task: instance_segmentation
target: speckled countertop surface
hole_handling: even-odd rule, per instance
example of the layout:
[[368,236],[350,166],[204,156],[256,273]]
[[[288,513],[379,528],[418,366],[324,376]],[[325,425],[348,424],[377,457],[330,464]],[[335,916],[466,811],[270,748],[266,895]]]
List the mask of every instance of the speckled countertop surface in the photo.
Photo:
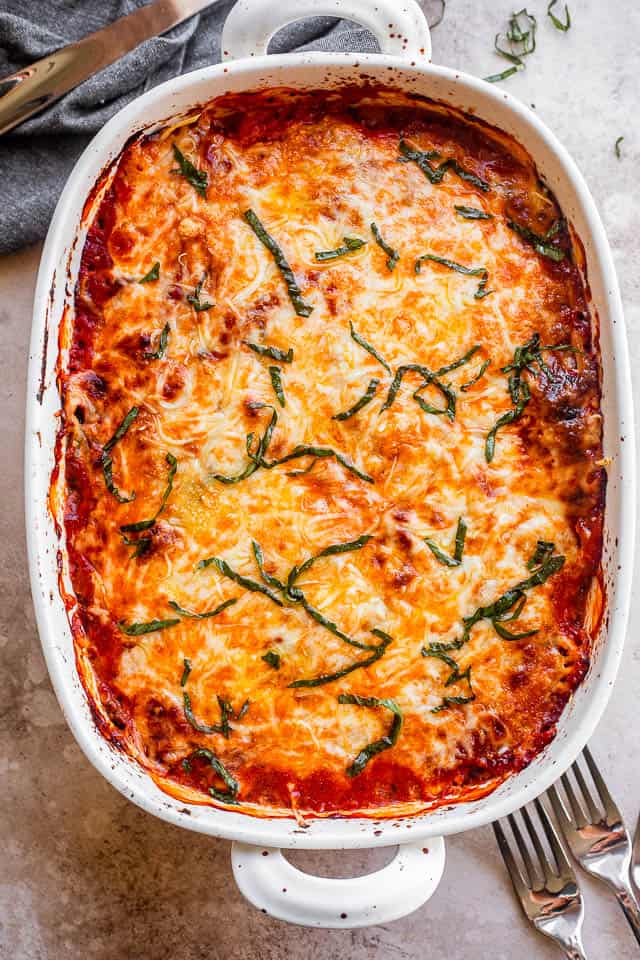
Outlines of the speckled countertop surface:
[[[0,540],[2,554],[0,620],[0,762],[4,799],[0,814],[0,956],[19,960],[124,960],[128,958],[279,960],[283,958],[466,960],[559,956],[554,946],[531,931],[517,909],[489,827],[450,839],[445,877],[432,900],[412,916],[391,924],[354,932],[304,930],[269,919],[252,909],[237,892],[230,872],[228,843],[179,830],[149,816],[121,797],[89,765],[66,727],[50,686],[35,627],[26,567],[22,486],[23,415],[28,334],[39,247],[0,260],[1,409]],[[640,364],[640,198],[638,191],[639,123],[640,4],[604,4],[596,0],[570,0],[573,26],[566,35],[555,30],[544,16],[547,0],[532,0],[540,22],[538,49],[523,73],[507,81],[510,90],[531,106],[554,130],[578,162],[594,194],[610,238],[621,283],[635,378]],[[631,828],[640,810],[640,742],[637,720],[640,697],[640,602],[636,591],[627,646],[613,697],[591,745]],[[449,0],[445,21],[434,33],[434,61],[481,75],[502,70],[505,64],[491,54],[492,39],[512,9],[508,0]],[[590,956],[632,960],[639,952],[614,901],[603,889],[581,877],[586,899],[585,942]],[[296,855],[296,864],[328,875],[352,875],[381,866],[388,852]],[[616,159],[612,148],[618,135],[625,135],[622,160]]]

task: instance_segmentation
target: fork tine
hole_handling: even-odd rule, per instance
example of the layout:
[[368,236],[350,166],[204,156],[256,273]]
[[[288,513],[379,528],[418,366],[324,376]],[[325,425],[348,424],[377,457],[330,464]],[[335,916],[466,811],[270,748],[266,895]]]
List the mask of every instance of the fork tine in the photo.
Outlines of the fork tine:
[[609,820],[621,821],[621,817],[619,809],[610,794],[588,747],[586,745],[583,752],[592,778],[606,813]]
[[500,851],[511,878],[513,886],[524,907],[524,898],[526,898],[528,891],[516,862],[514,858],[500,822],[496,821],[492,825]]
[[534,802],[539,817],[555,858],[559,874],[561,879],[566,879],[573,876],[573,869],[569,860],[567,852],[546,810],[538,797]]
[[567,775],[563,773],[561,780],[568,798],[575,825],[579,829],[583,829],[587,824],[587,819],[577,798],[574,792],[573,787]]
[[555,815],[567,840],[575,831],[570,817],[565,808],[565,805],[558,792],[554,784],[546,791],[549,798]]
[[541,843],[537,832],[531,820],[530,816],[526,807],[522,807],[521,813],[531,840],[535,848],[543,875],[547,884],[551,883],[554,878],[554,872],[548,857]]
[[591,792],[587,784],[577,761],[572,764],[572,768],[591,819],[591,823],[599,823],[602,819],[602,813],[598,809],[595,803]]
[[532,890],[542,885],[540,876],[535,867],[533,860],[524,840],[516,820],[513,815],[509,815],[508,819],[522,859],[528,879],[529,886]]

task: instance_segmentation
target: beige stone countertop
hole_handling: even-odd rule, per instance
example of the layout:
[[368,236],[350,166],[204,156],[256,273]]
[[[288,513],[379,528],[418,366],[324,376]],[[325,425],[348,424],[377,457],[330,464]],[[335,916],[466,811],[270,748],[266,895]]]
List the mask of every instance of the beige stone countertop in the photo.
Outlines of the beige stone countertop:
[[[447,863],[442,883],[428,905],[401,921],[352,932],[307,930],[272,920],[253,909],[237,892],[230,870],[229,843],[175,828],[141,811],[113,790],[85,759],[66,726],[50,686],[35,627],[27,573],[23,511],[23,435],[26,370],[32,299],[40,249],[32,248],[0,259],[1,405],[0,532],[1,566],[0,639],[0,765],[3,799],[0,816],[0,956],[14,960],[164,960],[285,960],[363,960],[374,957],[383,960],[509,960],[513,957],[556,958],[557,948],[528,927],[516,903],[489,827],[447,840]],[[636,384],[640,365],[640,129],[637,122],[640,99],[640,4],[570,0],[572,27],[566,34],[555,30],[545,14],[547,0],[531,0],[539,21],[538,48],[523,71],[504,84],[549,124],[579,164],[596,199],[611,242],[621,284]],[[591,746],[631,829],[640,811],[640,605],[635,591],[630,630],[619,678]],[[434,61],[482,76],[508,66],[491,52],[494,34],[503,27],[512,8],[508,0],[449,0],[444,21],[433,34]],[[589,957],[634,960],[640,953],[618,908],[606,890],[581,875],[586,902],[585,943]],[[296,855],[296,863],[330,875],[350,875],[380,866],[388,851]],[[614,141],[624,134],[621,160],[614,155]]]

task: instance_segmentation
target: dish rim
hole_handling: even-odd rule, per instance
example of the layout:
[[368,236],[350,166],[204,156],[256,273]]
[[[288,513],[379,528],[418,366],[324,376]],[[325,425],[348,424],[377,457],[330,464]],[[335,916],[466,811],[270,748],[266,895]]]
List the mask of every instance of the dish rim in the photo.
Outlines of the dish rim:
[[[576,731],[564,743],[553,763],[543,762],[547,748],[523,771],[508,779],[513,788],[502,792],[502,786],[485,798],[458,803],[397,820],[342,816],[311,820],[308,830],[301,830],[293,817],[258,817],[221,808],[182,804],[160,791],[141,767],[114,754],[96,727],[83,716],[73,695],[74,660],[71,666],[55,635],[54,617],[50,609],[60,597],[58,585],[42,567],[51,548],[42,529],[41,502],[42,436],[49,442],[51,431],[45,404],[37,400],[40,388],[48,400],[58,390],[51,374],[43,379],[42,345],[47,335],[51,341],[46,367],[51,369],[51,354],[57,355],[57,337],[51,337],[50,324],[57,331],[62,312],[55,318],[59,263],[73,250],[79,238],[75,196],[90,171],[93,181],[111,160],[110,149],[126,130],[143,130],[147,125],[142,117],[151,107],[164,106],[167,121],[177,112],[170,99],[210,81],[213,88],[224,77],[253,78],[247,89],[260,89],[271,75],[306,68],[348,75],[344,82],[355,81],[354,71],[383,68],[388,74],[375,80],[388,87],[414,74],[421,82],[430,77],[451,84],[451,101],[436,99],[456,109],[455,90],[480,102],[474,113],[483,119],[485,102],[500,104],[528,132],[532,132],[549,148],[574,191],[588,230],[595,264],[601,269],[607,290],[604,295],[607,317],[600,316],[600,334],[605,322],[616,356],[612,359],[616,372],[613,403],[619,414],[614,425],[633,437],[633,418],[629,362],[620,297],[608,241],[587,185],[564,147],[538,117],[504,91],[458,71],[426,63],[414,64],[383,54],[341,54],[307,53],[258,57],[210,66],[168,81],[136,99],[112,118],[90,143],[74,166],[58,203],[43,250],[35,297],[27,392],[27,418],[25,464],[26,521],[30,574],[39,633],[54,688],[72,733],[91,762],[113,786],[144,809],[174,824],[213,835],[271,846],[317,848],[374,847],[460,832],[501,817],[544,791],[571,764],[593,732],[608,701],[620,660],[628,613],[633,559],[635,511],[635,461],[633,444],[619,443],[619,518],[615,556],[619,569],[612,583],[613,604],[607,610],[608,625],[599,653],[596,695]],[[557,742],[566,707],[552,744]],[[296,86],[295,79],[278,84]],[[319,76],[316,88],[325,85]],[[214,89],[211,100],[222,92]],[[195,97],[192,108],[202,101]]]

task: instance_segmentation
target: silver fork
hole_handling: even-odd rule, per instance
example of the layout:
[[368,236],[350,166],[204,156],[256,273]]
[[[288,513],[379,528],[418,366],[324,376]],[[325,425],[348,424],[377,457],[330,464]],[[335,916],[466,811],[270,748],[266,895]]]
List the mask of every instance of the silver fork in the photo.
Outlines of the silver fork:
[[512,882],[525,914],[539,932],[553,939],[564,951],[568,960],[587,960],[581,940],[581,933],[583,918],[583,905],[580,890],[565,847],[541,802],[537,799],[533,802],[553,856],[555,864],[544,849],[540,836],[526,807],[521,808],[520,813],[535,853],[535,858],[526,843],[515,816],[509,815],[508,820],[524,866],[524,874],[516,861],[501,822],[494,822],[493,827],[500,850],[511,877]]
[[574,857],[586,872],[602,880],[612,888],[637,940],[640,945],[640,910],[630,882],[631,842],[620,813],[612,798],[589,750],[586,746],[583,754],[597,792],[602,809],[600,809],[577,761],[571,766],[580,794],[575,791],[568,774],[564,774],[561,779],[568,803],[564,802],[555,786],[549,788],[548,793],[555,813],[565,838]]

